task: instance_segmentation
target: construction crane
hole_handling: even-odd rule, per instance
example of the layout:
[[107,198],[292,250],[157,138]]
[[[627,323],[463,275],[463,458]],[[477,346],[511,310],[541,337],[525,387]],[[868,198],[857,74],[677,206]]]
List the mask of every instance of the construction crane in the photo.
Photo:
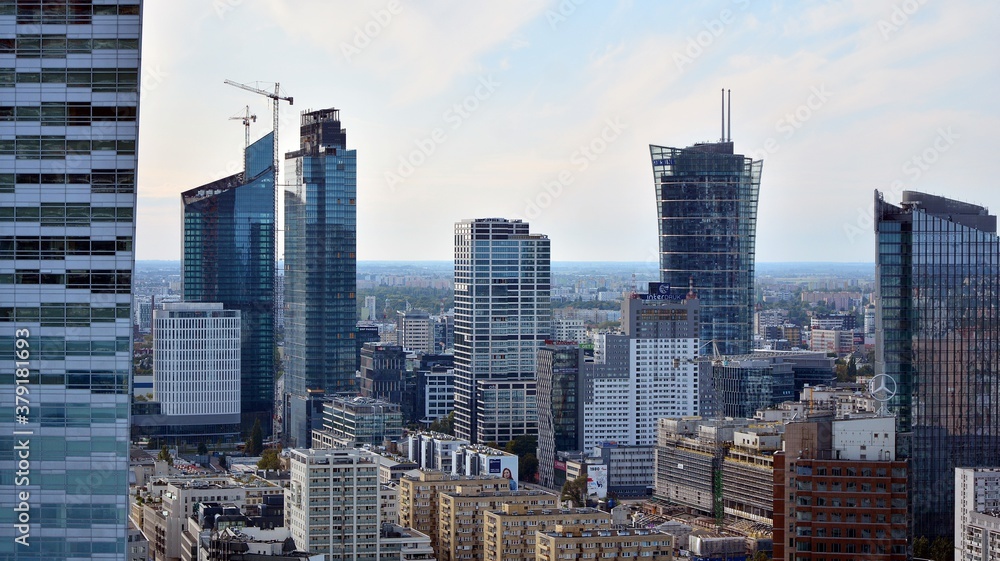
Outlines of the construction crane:
[[230,120],[241,120],[245,128],[245,142],[243,154],[244,183],[248,180],[247,173],[247,161],[246,152],[250,144],[250,127],[251,123],[256,121],[256,115],[250,113],[250,106],[246,106],[244,114],[230,117]]
[[279,105],[280,101],[286,101],[293,106],[293,96],[280,96],[280,83],[274,83],[274,89],[273,93],[256,87],[226,79],[223,83],[248,91],[262,95],[271,99],[273,103],[273,154],[275,181],[276,204],[277,206],[277,190],[279,183],[278,179],[279,169]]

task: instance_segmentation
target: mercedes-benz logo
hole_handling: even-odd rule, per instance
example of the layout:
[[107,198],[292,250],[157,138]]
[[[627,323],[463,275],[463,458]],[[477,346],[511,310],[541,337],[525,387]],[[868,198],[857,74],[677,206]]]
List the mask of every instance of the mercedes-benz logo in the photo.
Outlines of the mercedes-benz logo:
[[873,399],[880,402],[887,402],[895,396],[897,391],[897,384],[893,377],[887,374],[878,374],[871,379],[868,384],[869,392]]

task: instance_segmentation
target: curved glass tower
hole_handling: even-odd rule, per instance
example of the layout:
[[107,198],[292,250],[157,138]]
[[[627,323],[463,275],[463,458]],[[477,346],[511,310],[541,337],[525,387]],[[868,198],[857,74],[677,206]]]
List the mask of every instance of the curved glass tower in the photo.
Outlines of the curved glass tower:
[[913,537],[950,535],[954,528],[954,468],[1000,466],[1000,268],[1000,238],[996,235],[997,219],[983,207],[917,192],[903,191],[900,206],[885,202],[881,192],[875,191],[876,266],[876,332],[875,373],[892,377],[898,388],[888,407],[896,416],[898,456],[910,459],[910,503]]
[[677,287],[693,287],[701,303],[701,342],[707,346],[702,353],[711,353],[714,349],[708,343],[715,342],[720,353],[728,356],[750,353],[752,340],[756,217],[762,162],[733,152],[733,142],[699,144],[682,149],[650,145],[659,222],[659,239],[661,282]]
[[273,133],[268,133],[246,149],[246,171],[182,193],[183,215],[183,248],[182,259],[183,293],[185,302],[215,302],[224,304],[225,309],[241,311],[241,427],[247,434],[258,419],[266,434],[270,434],[274,407],[274,341],[275,219],[273,149]]

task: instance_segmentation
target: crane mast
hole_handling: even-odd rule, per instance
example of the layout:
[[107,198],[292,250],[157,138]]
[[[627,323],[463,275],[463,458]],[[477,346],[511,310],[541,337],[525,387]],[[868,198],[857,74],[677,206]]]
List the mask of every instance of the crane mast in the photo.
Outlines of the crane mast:
[[250,108],[246,105],[244,114],[230,117],[230,120],[240,120],[245,128],[245,143],[243,153],[243,166],[244,172],[243,181],[246,182],[248,180],[247,175],[247,157],[246,152],[250,144],[250,127],[251,123],[256,121],[256,115],[250,113]]

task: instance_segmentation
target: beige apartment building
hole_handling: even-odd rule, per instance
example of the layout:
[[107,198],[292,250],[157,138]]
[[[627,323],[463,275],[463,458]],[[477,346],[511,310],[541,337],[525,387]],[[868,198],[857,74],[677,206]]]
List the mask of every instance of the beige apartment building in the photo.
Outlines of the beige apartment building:
[[436,553],[438,561],[481,561],[483,557],[483,516],[487,511],[513,506],[536,510],[555,508],[559,497],[551,492],[531,490],[513,491],[508,490],[483,492],[475,488],[470,492],[465,486],[460,486],[452,493],[442,492],[439,496],[438,549]]
[[440,551],[438,534],[439,494],[454,492],[459,485],[469,492],[487,492],[510,491],[510,480],[496,476],[458,476],[435,471],[421,471],[402,476],[399,481],[399,521],[400,525],[414,529],[429,536],[435,551]]
[[594,508],[579,508],[565,509],[525,504],[512,504],[508,503],[495,510],[485,512],[483,522],[483,561],[534,561],[536,557],[536,531],[545,531],[553,529],[558,525],[592,529],[610,528],[612,521],[609,514]]
[[640,558],[644,561],[672,561],[673,544],[671,535],[644,529],[596,529],[575,525],[560,525],[555,526],[554,530],[536,532],[536,549],[535,560],[540,561],[569,561],[599,559]]

